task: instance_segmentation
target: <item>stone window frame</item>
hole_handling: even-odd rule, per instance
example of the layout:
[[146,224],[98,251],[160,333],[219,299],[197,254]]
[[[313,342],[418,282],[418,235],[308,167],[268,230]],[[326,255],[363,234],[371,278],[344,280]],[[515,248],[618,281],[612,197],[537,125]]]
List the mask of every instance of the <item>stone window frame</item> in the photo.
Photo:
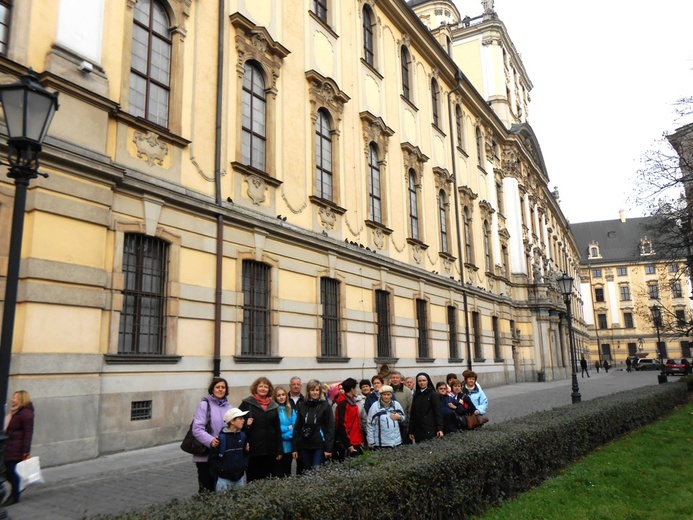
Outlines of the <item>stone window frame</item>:
[[[422,193],[424,170],[424,165],[429,159],[426,155],[422,153],[419,147],[415,146],[408,142],[404,142],[401,146],[405,176],[405,184],[407,187],[407,192],[409,195],[409,184],[411,171],[415,173],[417,181],[416,185],[417,197],[416,197],[419,226],[418,233],[418,237],[414,237],[411,228],[411,219],[408,217],[408,242],[413,245],[417,245],[424,249],[428,247],[425,243],[424,228],[422,224],[423,208],[423,198]],[[410,196],[407,197],[408,202],[407,206],[408,212],[408,216],[411,217]]]
[[[153,229],[149,228],[145,222],[137,222],[116,220],[113,225],[113,268],[110,286],[111,299],[109,337],[105,361],[109,364],[140,364],[144,363],[157,364],[177,363],[181,358],[177,353],[178,326],[180,297],[179,291],[180,277],[180,256],[182,241],[182,237],[171,232],[162,226],[157,226]],[[141,234],[160,239],[168,244],[168,267],[165,293],[166,297],[165,312],[165,341],[162,354],[141,355],[129,354],[122,354],[118,353],[119,343],[120,315],[122,310],[125,275],[123,271],[123,259],[125,239],[125,234]]]
[[442,234],[440,218],[436,219],[438,221],[440,246],[440,250],[439,255],[449,260],[455,260],[455,257],[451,254],[452,248],[451,221],[450,217],[451,213],[451,206],[453,183],[452,175],[445,169],[440,167],[434,167],[433,172],[436,191],[436,212],[439,212],[441,207],[440,198],[441,191],[446,197],[445,206],[445,222],[448,230],[445,244],[442,243],[443,236]]
[[[348,95],[342,91],[333,79],[325,77],[313,69],[305,73],[308,84],[308,95],[310,106],[310,114],[313,130],[311,134],[311,139],[313,182],[312,194],[309,198],[313,204],[317,205],[324,211],[330,211],[342,216],[347,210],[340,206],[341,198],[341,138],[340,128],[344,110],[344,106],[350,99]],[[333,191],[331,200],[318,196],[315,174],[317,167],[314,153],[317,145],[315,131],[319,110],[327,111],[330,119],[332,142],[332,187]]]
[[[317,324],[317,361],[320,363],[339,363],[348,362],[349,358],[345,357],[345,350],[347,343],[347,321],[345,317],[348,311],[346,306],[347,296],[347,281],[345,277],[339,273],[334,272],[334,268],[318,273],[317,280],[317,299],[318,303]],[[322,284],[323,279],[335,280],[338,284],[338,297],[339,301],[338,318],[338,352],[336,356],[326,356],[323,350],[322,338],[323,330],[323,317]]]
[[[258,67],[265,81],[266,109],[265,119],[266,125],[266,163],[264,172],[242,162],[242,132],[239,132],[236,141],[235,156],[238,160],[231,162],[234,170],[244,175],[246,182],[251,183],[254,178],[260,178],[263,191],[265,183],[272,187],[277,187],[282,183],[277,178],[276,145],[277,123],[277,84],[284,58],[291,52],[274,39],[265,27],[259,26],[241,14],[237,12],[230,16],[230,22],[236,31],[235,40],[235,46],[237,53],[236,73],[237,78],[236,87],[236,106],[239,114],[242,106],[243,80],[246,62],[253,61]],[[237,124],[242,125],[240,119]]]
[[468,267],[475,267],[474,242],[474,230],[473,226],[474,218],[473,213],[474,202],[478,196],[469,186],[464,185],[458,187],[458,194],[460,205],[462,209],[462,223],[463,243],[465,247],[464,264]]
[[386,235],[392,234],[392,230],[387,227],[388,217],[387,176],[387,161],[389,145],[389,139],[395,132],[385,124],[382,118],[375,116],[368,111],[360,112],[360,118],[362,122],[362,129],[364,141],[364,148],[366,171],[366,184],[367,188],[366,193],[371,194],[369,169],[370,159],[370,153],[371,145],[374,145],[378,154],[378,163],[380,174],[381,222],[377,222],[371,219],[370,210],[370,199],[366,202],[369,209],[367,213],[368,217],[365,222],[368,227],[377,228]]
[[[361,61],[368,67],[380,76],[378,71],[380,63],[380,52],[379,52],[381,21],[376,12],[376,0],[359,0],[359,17],[361,21],[360,25]],[[371,44],[369,49],[372,55],[371,60],[367,60],[367,47],[365,27],[365,22],[363,14],[368,9],[371,25],[371,29],[370,33],[372,37]]]
[[433,362],[431,350],[431,326],[430,297],[419,294],[412,298],[414,306],[416,337],[417,350],[416,351],[416,362]]
[[183,106],[184,74],[185,70],[184,64],[185,42],[187,31],[185,24],[191,14],[191,2],[187,0],[157,0],[165,10],[169,18],[171,44],[169,105],[168,122],[167,127],[163,127],[151,121],[129,114],[129,101],[131,58],[134,18],[134,7],[137,2],[136,0],[126,0],[122,49],[123,55],[123,71],[128,71],[122,75],[120,87],[120,103],[123,112],[119,111],[119,116],[126,120],[131,118],[142,126],[157,133],[162,133],[162,130],[178,135],[182,134]]

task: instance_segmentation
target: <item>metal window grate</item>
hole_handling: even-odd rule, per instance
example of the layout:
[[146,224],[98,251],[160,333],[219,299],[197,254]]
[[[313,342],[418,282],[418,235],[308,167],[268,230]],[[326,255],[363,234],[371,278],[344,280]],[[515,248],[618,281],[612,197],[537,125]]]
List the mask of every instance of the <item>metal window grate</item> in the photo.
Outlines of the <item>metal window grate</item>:
[[270,309],[269,305],[270,287],[270,266],[256,261],[243,260],[243,279],[242,284],[244,297],[242,331],[242,355],[266,356],[270,354]]
[[335,357],[340,355],[340,337],[339,333],[340,313],[339,281],[334,279],[323,277],[321,281],[322,324],[321,347],[321,355],[325,357]]
[[456,307],[452,306],[448,306],[447,309],[448,318],[449,336],[449,356],[452,360],[458,358],[458,347],[457,343],[458,339],[457,326],[457,311]]
[[124,242],[123,265],[124,283],[123,304],[120,316],[119,341],[118,350],[119,354],[160,354],[164,353],[165,325],[166,283],[168,264],[168,244],[159,239],[137,234],[126,234]]
[[430,357],[428,335],[429,337],[428,324],[428,319],[427,304],[426,300],[418,299],[416,301],[417,324],[418,340],[418,354],[419,358],[425,359]]
[[145,401],[135,401],[131,402],[131,421],[147,420],[152,418],[152,400],[147,400]]
[[376,309],[377,331],[377,357],[391,357],[391,343],[390,320],[390,306],[389,295],[388,291],[376,290]]

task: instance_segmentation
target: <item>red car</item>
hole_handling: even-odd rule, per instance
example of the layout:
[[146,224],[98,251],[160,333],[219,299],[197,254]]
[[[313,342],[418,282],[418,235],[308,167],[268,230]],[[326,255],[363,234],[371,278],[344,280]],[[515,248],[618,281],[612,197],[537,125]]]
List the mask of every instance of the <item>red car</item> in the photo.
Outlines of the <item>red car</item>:
[[669,359],[666,361],[665,370],[667,375],[671,375],[677,373],[684,375],[691,374],[692,372],[692,367],[690,363],[687,359],[683,358],[678,358],[674,359]]

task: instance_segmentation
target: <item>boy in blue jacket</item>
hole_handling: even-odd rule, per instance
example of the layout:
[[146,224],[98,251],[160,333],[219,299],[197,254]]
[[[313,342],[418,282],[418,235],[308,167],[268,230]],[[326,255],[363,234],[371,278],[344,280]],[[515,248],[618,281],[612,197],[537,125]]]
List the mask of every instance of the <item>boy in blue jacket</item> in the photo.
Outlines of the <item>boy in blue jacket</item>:
[[232,408],[226,412],[223,419],[227,426],[219,433],[219,446],[212,451],[210,458],[210,466],[217,479],[215,491],[222,491],[232,487],[240,487],[245,483],[243,478],[248,464],[248,458],[246,434],[242,430],[247,412],[236,408]]

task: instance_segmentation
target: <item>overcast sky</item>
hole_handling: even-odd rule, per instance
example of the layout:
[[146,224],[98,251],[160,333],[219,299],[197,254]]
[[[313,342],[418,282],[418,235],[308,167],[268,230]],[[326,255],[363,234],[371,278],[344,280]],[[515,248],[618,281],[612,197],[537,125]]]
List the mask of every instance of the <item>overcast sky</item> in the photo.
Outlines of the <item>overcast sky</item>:
[[[558,186],[563,213],[570,222],[618,219],[620,209],[625,209],[627,217],[642,216],[643,212],[631,203],[640,156],[661,136],[691,121],[676,120],[673,104],[679,98],[693,95],[693,0],[660,0],[656,2],[637,2],[630,0],[583,0],[579,2],[548,0],[495,0],[495,11],[504,23],[534,86],[529,109],[529,121],[538,137],[547,166],[551,188]],[[475,16],[482,13],[480,0],[455,0],[462,16]]]

